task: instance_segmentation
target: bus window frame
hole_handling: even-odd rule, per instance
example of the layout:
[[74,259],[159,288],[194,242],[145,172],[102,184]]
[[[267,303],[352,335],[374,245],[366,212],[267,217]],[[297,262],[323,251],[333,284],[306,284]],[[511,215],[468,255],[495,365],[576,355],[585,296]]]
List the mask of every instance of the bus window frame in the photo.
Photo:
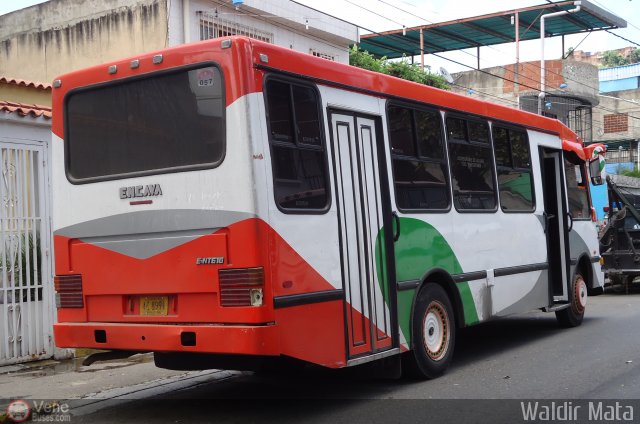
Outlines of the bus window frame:
[[[462,214],[473,213],[496,213],[499,208],[499,193],[497,177],[497,172],[495,160],[495,154],[493,142],[493,138],[491,132],[491,122],[488,117],[462,113],[458,111],[446,111],[443,117],[448,156],[448,165],[451,182],[450,186],[451,194],[451,199],[454,207],[457,212]],[[481,147],[489,149],[491,162],[490,166],[493,176],[493,193],[495,197],[495,207],[491,209],[459,209],[455,204],[453,184],[453,174],[451,170],[451,154],[449,151],[449,140],[446,128],[446,121],[449,117],[457,119],[462,119],[465,123],[465,128],[467,132],[467,137],[469,137],[469,132],[466,121],[486,122],[488,130],[488,143],[454,139],[454,143],[463,144],[461,141],[469,145],[474,146]]]
[[[528,214],[535,213],[537,207],[537,203],[535,187],[535,180],[533,170],[533,166],[530,140],[527,128],[501,121],[490,121],[490,133],[492,146],[494,154],[494,165],[496,169],[496,174],[498,194],[498,201],[500,209],[503,213],[510,214]],[[529,150],[529,162],[531,167],[529,170],[531,177],[532,199],[532,210],[505,210],[502,206],[500,194],[500,190],[498,176],[498,167],[495,155],[495,145],[493,137],[493,130],[494,126],[505,129],[509,131],[514,130],[524,132]],[[511,167],[512,170],[523,170],[526,168],[519,168]],[[509,138],[510,156],[513,159],[511,152],[511,142]]]
[[[226,78],[221,65],[213,61],[205,61],[176,67],[169,68],[115,80],[98,83],[72,89],[65,93],[63,103],[64,167],[67,180],[74,185],[79,185],[132,178],[183,172],[214,169],[220,166],[225,160],[227,151],[227,143]],[[69,137],[68,133],[69,125],[68,102],[73,95],[84,92],[111,86],[115,86],[123,84],[170,74],[184,72],[205,67],[214,67],[218,69],[222,81],[221,96],[223,104],[221,120],[222,122],[223,150],[219,160],[215,162],[193,165],[187,165],[132,172],[85,178],[74,178],[69,171]]]
[[[571,214],[572,221],[592,221],[591,212],[593,206],[591,194],[591,185],[586,166],[587,166],[587,162],[580,159],[574,153],[563,150],[563,166],[565,166],[564,161],[568,161],[573,165],[579,167],[582,179],[585,185],[585,188],[589,211],[589,215],[585,217],[574,217]],[[569,200],[569,190],[567,177],[565,172],[565,183],[567,191],[567,212],[571,215],[570,205],[568,204]]]
[[[316,83],[307,79],[297,78],[275,72],[269,72],[263,77],[262,86],[263,87],[262,94],[264,105],[265,117],[267,132],[267,140],[270,156],[270,170],[272,185],[272,194],[273,202],[281,213],[291,215],[323,215],[328,213],[331,208],[333,201],[329,160],[329,153],[327,139],[325,129],[327,122],[323,109],[322,97]],[[310,88],[315,92],[317,99],[316,107],[318,112],[319,126],[321,141],[321,149],[309,149],[323,152],[324,164],[323,170],[325,179],[325,191],[327,196],[326,205],[322,208],[285,208],[280,205],[276,197],[274,166],[274,142],[271,136],[271,123],[269,113],[267,85],[270,80],[274,80],[293,85]],[[296,145],[292,148],[299,150],[297,141],[298,135],[294,134],[294,143],[288,143]],[[285,146],[287,143],[283,141],[275,141],[276,145]],[[296,118],[295,109],[292,105],[292,111],[294,123]],[[313,145],[302,143],[307,146],[313,146]]]
[[[444,114],[442,110],[434,106],[427,104],[409,102],[392,99],[387,99],[385,106],[386,133],[385,136],[388,147],[389,154],[390,172],[392,179],[390,182],[393,187],[393,196],[397,210],[402,213],[407,214],[439,213],[441,214],[448,213],[452,210],[453,204],[451,182],[451,177],[448,148],[445,130]],[[447,185],[448,207],[445,209],[421,208],[404,208],[399,206],[397,195],[395,170],[393,164],[394,156],[392,143],[390,135],[389,107],[400,107],[412,110],[437,113],[440,118],[441,129],[440,127],[443,156],[440,162],[445,164],[445,181]],[[403,158],[411,158],[423,162],[436,163],[435,159],[421,156],[417,138],[417,130],[415,120],[416,119],[412,118],[412,130],[414,137],[414,145],[416,152],[416,156],[406,155],[394,155]]]

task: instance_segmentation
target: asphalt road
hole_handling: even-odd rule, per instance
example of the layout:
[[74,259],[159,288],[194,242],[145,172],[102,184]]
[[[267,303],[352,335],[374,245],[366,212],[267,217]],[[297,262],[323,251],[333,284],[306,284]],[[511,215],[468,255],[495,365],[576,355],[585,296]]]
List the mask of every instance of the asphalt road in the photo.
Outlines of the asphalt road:
[[[538,399],[548,404],[551,400],[605,399],[631,405],[640,394],[640,294],[607,294],[590,299],[583,325],[573,329],[560,329],[553,314],[537,312],[502,319],[460,331],[451,369],[444,377],[429,381],[390,380],[356,375],[349,371],[305,372],[296,375],[237,373],[212,373],[209,377],[156,388],[147,394],[139,390],[133,401],[119,393],[111,404],[102,404],[73,417],[73,422],[266,422],[446,422],[505,422],[522,421],[519,401],[474,401],[474,399]],[[634,419],[640,417],[640,405],[636,405]],[[426,401],[430,399],[459,399],[455,401]]]

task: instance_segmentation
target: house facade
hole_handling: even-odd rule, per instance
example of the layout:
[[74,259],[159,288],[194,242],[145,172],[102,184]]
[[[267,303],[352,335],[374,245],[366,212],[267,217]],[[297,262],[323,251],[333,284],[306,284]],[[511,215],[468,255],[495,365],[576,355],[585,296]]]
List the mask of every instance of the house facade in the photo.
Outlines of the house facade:
[[0,16],[0,76],[18,77],[34,81],[50,81],[56,76],[69,71],[171,46],[221,36],[244,35],[347,64],[349,45],[358,41],[358,28],[351,24],[289,0],[258,0],[234,1],[239,5],[236,9],[231,2],[220,0],[106,0],[96,1],[65,0],[51,0],[41,4]]

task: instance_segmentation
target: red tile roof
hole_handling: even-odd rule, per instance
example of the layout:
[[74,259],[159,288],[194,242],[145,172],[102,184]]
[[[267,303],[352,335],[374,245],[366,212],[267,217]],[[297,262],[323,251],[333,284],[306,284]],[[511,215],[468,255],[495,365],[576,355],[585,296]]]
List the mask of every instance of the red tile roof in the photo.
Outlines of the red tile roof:
[[47,90],[51,90],[52,86],[48,83],[34,82],[20,79],[5,77],[0,77],[0,83],[12,84],[17,85],[21,85],[27,87],[32,87],[38,89]]
[[43,116],[46,119],[51,119],[52,114],[51,107],[44,106],[32,104],[26,104],[4,101],[0,101],[0,111],[7,113],[16,113],[21,116],[30,116],[35,118]]

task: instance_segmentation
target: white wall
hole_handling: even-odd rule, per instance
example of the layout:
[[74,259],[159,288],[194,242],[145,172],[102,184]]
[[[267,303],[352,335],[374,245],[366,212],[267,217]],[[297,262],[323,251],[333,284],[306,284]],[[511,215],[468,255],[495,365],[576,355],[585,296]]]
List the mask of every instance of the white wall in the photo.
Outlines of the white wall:
[[247,0],[237,11],[227,2],[220,0],[169,0],[169,45],[185,43],[182,3],[186,4],[189,10],[188,16],[189,24],[188,42],[199,41],[200,37],[198,11],[214,14],[217,8],[219,18],[272,33],[274,44],[309,54],[312,49],[335,57],[336,62],[348,63],[348,46],[358,40],[358,29],[349,23],[287,0]]

